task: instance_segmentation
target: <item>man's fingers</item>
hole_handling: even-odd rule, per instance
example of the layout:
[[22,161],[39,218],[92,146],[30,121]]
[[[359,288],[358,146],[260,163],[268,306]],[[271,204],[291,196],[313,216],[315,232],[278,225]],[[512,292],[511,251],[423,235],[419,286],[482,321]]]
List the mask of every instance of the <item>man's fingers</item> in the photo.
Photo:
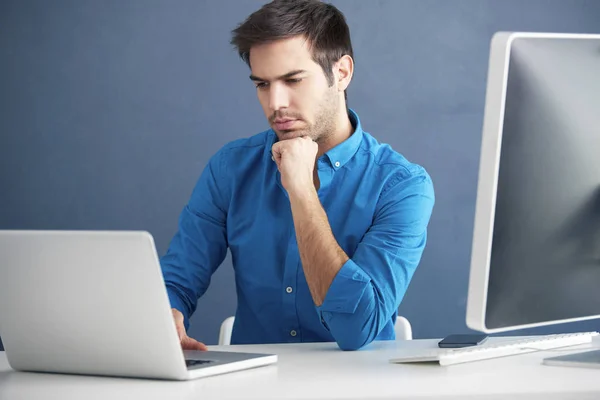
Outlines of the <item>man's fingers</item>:
[[276,164],[278,168],[280,167],[281,159],[281,153],[273,149],[272,150],[271,155],[272,153],[272,159]]
[[194,339],[187,336],[185,336],[181,341],[181,345],[183,350],[189,350],[206,351],[207,349],[206,345]]

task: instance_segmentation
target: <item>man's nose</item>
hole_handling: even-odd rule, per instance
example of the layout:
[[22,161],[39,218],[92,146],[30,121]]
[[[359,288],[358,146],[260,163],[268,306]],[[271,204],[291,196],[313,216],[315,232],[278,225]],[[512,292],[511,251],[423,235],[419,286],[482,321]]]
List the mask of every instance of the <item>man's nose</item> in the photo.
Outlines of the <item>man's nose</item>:
[[269,105],[272,111],[277,111],[283,108],[289,108],[289,94],[287,89],[284,85],[280,84],[272,84],[270,88],[269,99]]

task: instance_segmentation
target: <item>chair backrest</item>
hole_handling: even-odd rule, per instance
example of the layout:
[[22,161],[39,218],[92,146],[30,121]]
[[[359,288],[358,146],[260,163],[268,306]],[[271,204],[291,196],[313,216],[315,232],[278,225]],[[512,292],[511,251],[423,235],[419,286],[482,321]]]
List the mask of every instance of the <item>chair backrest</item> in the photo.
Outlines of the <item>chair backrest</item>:
[[396,340],[412,340],[412,328],[410,322],[406,318],[401,316],[397,316],[395,326]]
[[220,328],[219,339],[218,345],[230,345],[231,338],[234,321],[234,317],[230,316],[223,321]]
[[[412,328],[410,322],[404,317],[398,316],[395,324],[396,340],[412,340]],[[232,332],[234,321],[234,317],[230,316],[223,321],[220,328],[219,339],[218,345],[230,345]]]

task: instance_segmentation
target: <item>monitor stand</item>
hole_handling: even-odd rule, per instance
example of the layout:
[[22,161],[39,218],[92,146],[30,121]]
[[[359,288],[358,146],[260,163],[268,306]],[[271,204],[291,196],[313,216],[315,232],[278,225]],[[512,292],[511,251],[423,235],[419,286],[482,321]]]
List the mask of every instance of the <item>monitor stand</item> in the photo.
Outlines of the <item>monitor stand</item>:
[[593,351],[587,351],[581,352],[565,355],[546,358],[543,360],[543,364],[547,365],[558,366],[583,367],[588,368],[600,368],[600,350],[595,350]]

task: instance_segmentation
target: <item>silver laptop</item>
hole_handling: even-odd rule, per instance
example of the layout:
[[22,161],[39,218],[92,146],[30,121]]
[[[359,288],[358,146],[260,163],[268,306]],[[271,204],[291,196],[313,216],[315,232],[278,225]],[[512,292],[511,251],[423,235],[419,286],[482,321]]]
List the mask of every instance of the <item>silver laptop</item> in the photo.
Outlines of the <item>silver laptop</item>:
[[181,350],[153,238],[146,232],[42,231],[5,231],[0,231],[0,333],[9,363],[14,370],[26,371],[182,380],[192,379],[272,364],[278,360],[276,355],[233,352],[190,352]]

